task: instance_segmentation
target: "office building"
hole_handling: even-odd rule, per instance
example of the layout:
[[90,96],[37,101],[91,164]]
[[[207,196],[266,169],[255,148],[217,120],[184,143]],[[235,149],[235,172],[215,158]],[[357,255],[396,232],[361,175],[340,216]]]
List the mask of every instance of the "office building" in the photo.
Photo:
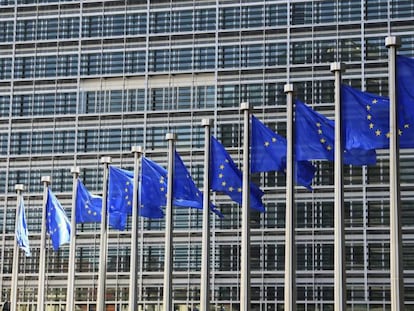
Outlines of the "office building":
[[[414,57],[414,2],[409,0],[335,0],[293,1],[283,0],[72,0],[0,0],[0,301],[9,301],[10,294],[16,202],[15,183],[26,184],[24,195],[33,256],[28,258],[21,254],[18,293],[19,311],[36,309],[38,259],[42,208],[42,175],[52,176],[51,188],[69,212],[72,200],[72,165],[80,167],[82,180],[91,192],[102,193],[102,156],[111,156],[115,165],[128,169],[134,167],[131,146],[142,145],[146,156],[165,166],[167,162],[166,132],[177,133],[176,147],[200,188],[202,188],[204,133],[200,121],[208,116],[214,119],[213,133],[226,147],[237,163],[241,164],[242,115],[239,109],[241,102],[249,102],[255,116],[283,136],[286,131],[286,98],[282,87],[288,82],[294,84],[297,97],[333,119],[334,90],[330,62],[341,61],[348,66],[343,75],[344,83],[379,95],[388,95],[388,52],[383,40],[391,34],[402,38],[401,54]],[[347,301],[350,310],[384,310],[390,307],[389,222],[389,173],[388,150],[380,150],[376,166],[345,166]],[[333,310],[333,162],[315,161],[317,170],[312,192],[297,186],[297,310]],[[283,310],[284,265],[285,177],[283,173],[262,173],[253,177],[265,192],[266,213],[252,212],[251,279],[252,311]],[[212,215],[212,262],[211,269],[212,307],[216,310],[239,310],[241,208],[223,194],[215,194],[212,199],[226,217],[221,220]],[[174,209],[174,265],[173,296],[177,311],[198,309],[201,260],[201,213],[198,209]],[[141,310],[161,310],[163,288],[164,221],[142,219],[140,223],[138,295]],[[77,310],[95,310],[99,253],[99,224],[79,225],[76,257],[75,302]],[[414,208],[413,150],[405,149],[401,151],[401,177],[404,253],[405,301],[407,310],[414,310]],[[130,233],[130,222],[125,232],[110,230],[109,239],[106,301],[109,309],[126,310],[128,305]],[[54,253],[48,243],[45,299],[48,310],[61,310],[65,304],[68,264],[68,246]]]

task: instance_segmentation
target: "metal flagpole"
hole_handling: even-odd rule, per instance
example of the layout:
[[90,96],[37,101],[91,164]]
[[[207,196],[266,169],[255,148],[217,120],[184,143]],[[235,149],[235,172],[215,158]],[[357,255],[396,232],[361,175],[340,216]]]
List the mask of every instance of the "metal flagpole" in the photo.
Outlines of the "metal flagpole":
[[212,120],[210,119],[204,119],[201,121],[205,131],[204,148],[204,162],[203,195],[203,215],[202,238],[202,258],[201,273],[200,296],[200,311],[210,311],[210,206],[209,208],[210,200],[210,150],[210,144]]
[[75,287],[74,289],[75,269],[76,242],[76,206],[78,177],[81,170],[77,167],[72,167],[71,172],[73,175],[73,182],[72,201],[71,222],[71,226],[70,247],[69,251],[68,280],[67,290],[66,311],[74,311],[74,295]]
[[166,139],[168,142],[168,165],[167,198],[165,228],[165,238],[164,273],[163,311],[170,311],[174,310],[173,306],[172,297],[172,272],[173,258],[172,260],[173,252],[173,240],[172,236],[173,232],[173,217],[172,213],[173,201],[173,187],[174,165],[174,155],[176,135],[173,133],[166,133]]
[[401,45],[398,37],[390,36],[385,39],[385,44],[389,51],[389,87],[390,109],[390,168],[389,172],[390,174],[390,260],[391,294],[391,311],[397,311],[404,310],[404,292],[403,275],[402,252],[401,212],[400,201],[400,187],[399,142],[398,109],[396,83],[396,50]]
[[138,238],[139,208],[138,204],[139,168],[140,165],[139,160],[141,155],[143,151],[141,146],[133,146],[131,150],[134,156],[134,173],[133,196],[132,216],[131,239],[131,245],[130,268],[129,298],[129,311],[138,311],[137,298],[137,288],[138,262]]
[[[13,257],[12,277],[11,292],[11,300],[10,298],[11,306],[11,311],[17,311],[17,289],[18,281],[19,259],[19,247],[17,243],[17,238],[16,235],[14,240]],[[15,189],[17,193],[17,203],[16,210],[15,225],[15,229],[17,229],[19,220],[19,215],[21,204],[22,197],[22,193],[24,190],[24,184],[16,184]]]
[[243,147],[243,168],[242,191],[242,221],[241,228],[242,232],[241,241],[241,274],[240,297],[240,311],[250,311],[250,149],[250,108],[249,103],[241,103],[241,110],[244,116]]
[[44,311],[44,296],[45,288],[44,290],[45,272],[45,266],[46,244],[46,208],[48,193],[48,187],[51,182],[51,176],[42,176],[41,181],[44,186],[43,197],[42,214],[41,229],[40,246],[39,263],[38,284],[37,311]]
[[109,165],[112,162],[111,157],[102,157],[100,162],[104,165],[103,178],[102,208],[101,215],[100,245],[99,269],[98,274],[97,304],[96,311],[106,311],[105,303],[106,293],[105,288],[106,284],[107,250],[107,226],[108,224],[107,207],[108,177]]
[[287,311],[296,311],[296,256],[295,233],[295,209],[294,186],[293,180],[294,178],[294,116],[293,89],[293,84],[285,84],[284,89],[287,99],[287,147],[286,170],[286,200],[285,223],[285,274],[284,309]]
[[331,72],[333,72],[335,76],[335,133],[334,162],[334,183],[335,187],[334,194],[334,206],[335,210],[334,217],[334,311],[346,311],[346,284],[345,261],[345,255],[344,206],[343,173],[343,144],[342,140],[343,134],[341,103],[341,76],[344,69],[344,65],[336,62],[331,64]]

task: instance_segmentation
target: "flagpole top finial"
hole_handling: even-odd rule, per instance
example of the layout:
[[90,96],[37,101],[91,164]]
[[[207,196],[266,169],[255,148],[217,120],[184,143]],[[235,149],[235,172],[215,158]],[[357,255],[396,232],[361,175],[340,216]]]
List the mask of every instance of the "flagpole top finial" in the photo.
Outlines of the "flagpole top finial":
[[294,91],[293,84],[287,83],[289,84],[285,84],[284,87],[284,92],[286,93],[290,93]]
[[51,182],[51,176],[42,176],[41,178],[41,182],[43,183],[50,184]]
[[108,164],[112,163],[112,158],[109,156],[104,156],[102,157],[101,158],[101,164]]
[[250,110],[250,104],[247,102],[242,102],[240,105],[240,110],[244,111],[246,110]]
[[16,184],[15,187],[16,192],[19,192],[20,190],[20,192],[25,190],[25,188],[23,184]]
[[70,172],[73,174],[79,175],[80,173],[80,168],[76,166],[75,166],[71,168]]
[[142,154],[143,152],[143,147],[141,146],[132,146],[131,148],[131,152],[134,153]]
[[202,120],[202,126],[212,126],[213,122],[214,121],[210,118],[205,118],[203,119]]
[[400,37],[394,36],[389,36],[385,38],[385,46],[388,48],[393,46],[398,47],[402,46],[401,45],[401,41]]
[[345,71],[345,64],[343,63],[338,62],[334,62],[330,64],[330,70],[331,72],[335,72],[337,71],[341,72]]
[[166,137],[166,140],[176,140],[177,138],[176,134],[174,133],[167,133],[165,137]]

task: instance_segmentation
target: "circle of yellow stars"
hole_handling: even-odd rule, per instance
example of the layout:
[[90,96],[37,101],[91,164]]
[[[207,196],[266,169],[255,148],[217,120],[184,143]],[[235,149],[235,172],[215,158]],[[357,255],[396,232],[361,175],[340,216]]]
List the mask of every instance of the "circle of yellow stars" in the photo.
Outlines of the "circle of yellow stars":
[[[373,99],[371,102],[371,104],[367,104],[366,106],[367,116],[368,125],[369,129],[373,130],[374,132],[377,137],[381,136],[383,133],[383,131],[379,128],[375,128],[375,125],[373,121],[373,116],[371,112],[372,107],[376,105],[378,102],[378,100],[377,99]],[[404,133],[403,132],[400,128],[398,131],[398,135],[400,136]],[[404,129],[408,129],[409,128],[409,124],[407,123],[408,124],[404,124]],[[384,135],[388,138],[390,138],[390,132],[388,132]]]

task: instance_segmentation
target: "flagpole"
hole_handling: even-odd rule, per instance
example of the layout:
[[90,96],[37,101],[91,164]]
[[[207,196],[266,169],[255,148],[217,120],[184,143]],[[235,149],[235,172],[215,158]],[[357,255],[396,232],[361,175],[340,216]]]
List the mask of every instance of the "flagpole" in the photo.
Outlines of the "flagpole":
[[[18,281],[19,259],[19,247],[17,243],[17,237],[15,234],[13,253],[13,265],[11,291],[11,311],[17,311],[17,289]],[[17,203],[16,208],[15,227],[15,231],[18,227],[19,218],[20,206],[21,208],[22,193],[24,190],[24,184],[16,184],[15,189],[17,193]]]
[[107,244],[107,226],[108,222],[107,209],[108,177],[109,164],[112,162],[111,157],[101,157],[101,163],[104,167],[103,176],[103,182],[102,205],[101,219],[100,242],[100,249],[98,277],[97,302],[96,311],[105,311],[106,309],[105,303],[106,293],[105,289],[106,283]]
[[202,259],[201,272],[200,295],[200,311],[210,311],[210,212],[210,171],[210,141],[212,121],[211,119],[204,119],[201,121],[205,131],[204,148],[204,167],[203,190],[203,214],[202,237]]
[[287,147],[286,170],[286,195],[285,228],[285,288],[284,295],[285,303],[284,310],[289,311],[296,311],[296,255],[295,232],[295,209],[294,186],[293,180],[294,176],[294,114],[293,91],[293,84],[285,84],[284,89],[287,99]]
[[137,298],[137,289],[138,261],[138,239],[139,233],[138,229],[139,217],[138,195],[139,177],[139,169],[140,165],[139,160],[143,152],[142,146],[133,146],[131,150],[134,156],[134,172],[133,195],[132,216],[131,239],[130,271],[129,296],[129,311],[138,311]]
[[242,232],[241,243],[241,273],[240,296],[240,311],[250,311],[250,186],[250,130],[250,108],[249,103],[241,103],[241,108],[239,109],[243,112],[244,118],[243,145],[243,158],[242,201],[242,221],[241,228]]
[[168,142],[168,170],[167,193],[165,229],[165,243],[164,266],[164,279],[163,302],[163,311],[169,311],[174,310],[173,306],[172,297],[172,272],[173,258],[172,260],[173,252],[173,240],[172,236],[173,232],[173,217],[172,213],[173,199],[173,187],[174,165],[174,152],[176,136],[174,133],[166,133],[166,139]]
[[77,183],[80,170],[78,167],[72,167],[71,172],[73,176],[72,206],[71,217],[71,225],[70,248],[69,250],[68,279],[66,303],[66,311],[74,311],[74,295],[75,287],[74,289],[75,267],[76,243],[76,210],[77,188]]
[[334,206],[335,210],[334,217],[334,311],[346,311],[346,287],[345,252],[344,205],[343,172],[343,140],[342,142],[343,133],[341,103],[341,76],[344,69],[344,64],[336,62],[337,63],[331,63],[330,70],[335,74],[335,124],[334,165],[334,183],[335,187],[334,194]]
[[40,246],[39,263],[38,284],[37,311],[44,311],[44,294],[45,266],[46,244],[46,207],[48,195],[48,187],[51,182],[51,176],[42,176],[41,181],[44,186],[43,197],[42,214],[41,229]]
[[389,51],[389,87],[390,109],[390,168],[389,172],[390,180],[390,266],[391,288],[391,311],[397,311],[404,310],[404,285],[403,281],[402,246],[401,218],[400,195],[400,169],[399,160],[400,156],[399,149],[398,105],[397,101],[396,78],[396,50],[401,45],[399,37],[392,36],[385,38],[385,44]]

